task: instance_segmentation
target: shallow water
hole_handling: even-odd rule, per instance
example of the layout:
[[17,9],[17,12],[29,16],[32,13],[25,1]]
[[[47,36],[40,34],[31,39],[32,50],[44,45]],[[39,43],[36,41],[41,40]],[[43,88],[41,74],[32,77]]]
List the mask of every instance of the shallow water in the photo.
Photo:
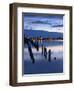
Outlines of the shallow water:
[[38,74],[45,73],[43,74],[48,73],[62,73],[63,71],[63,60],[54,60],[50,62],[46,60],[45,61],[39,60],[41,61],[36,61],[33,65],[32,62],[28,61],[24,62],[24,74]]
[[[48,47],[48,49],[51,48],[51,62],[49,62],[48,57],[48,53],[47,56],[47,60],[42,54],[41,49],[38,51],[36,51],[36,49],[32,47],[33,54],[35,59],[35,63],[33,64],[29,54],[28,48],[26,48],[28,47],[24,48],[24,59],[23,64],[24,62],[23,66],[24,64],[23,69],[24,67],[23,72],[23,74],[32,74],[47,73],[62,73],[63,71],[63,49],[60,49],[60,47],[58,46],[63,46],[63,41],[54,41],[56,42],[51,41],[50,43],[48,42],[43,42],[44,46]],[[55,48],[56,46],[58,47],[56,48],[54,50],[54,47],[52,51],[52,49],[53,45]],[[41,42],[39,46],[41,47]],[[55,58],[56,56],[56,60]],[[58,48],[59,48],[59,49],[57,49]]]

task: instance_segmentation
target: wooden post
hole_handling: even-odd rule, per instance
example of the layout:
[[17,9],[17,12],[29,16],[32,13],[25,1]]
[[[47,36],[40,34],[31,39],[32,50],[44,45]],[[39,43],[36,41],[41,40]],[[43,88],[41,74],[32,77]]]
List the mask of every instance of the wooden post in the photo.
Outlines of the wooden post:
[[51,61],[51,49],[49,49],[48,54],[48,61]]
[[44,56],[47,60],[47,49],[48,48],[44,47]]
[[42,55],[44,55],[44,46],[42,44]]

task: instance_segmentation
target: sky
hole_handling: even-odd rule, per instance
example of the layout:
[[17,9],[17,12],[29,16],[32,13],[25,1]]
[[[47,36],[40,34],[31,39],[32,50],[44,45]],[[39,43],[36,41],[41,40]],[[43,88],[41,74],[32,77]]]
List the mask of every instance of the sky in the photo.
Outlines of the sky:
[[40,15],[34,14],[28,13],[30,14],[24,14],[24,30],[27,30],[25,29],[30,30],[42,30],[47,31],[51,32],[49,31],[53,32],[55,31],[59,32],[63,32],[64,31],[63,28],[64,27],[63,22],[63,15],[50,15],[52,14],[46,15]]

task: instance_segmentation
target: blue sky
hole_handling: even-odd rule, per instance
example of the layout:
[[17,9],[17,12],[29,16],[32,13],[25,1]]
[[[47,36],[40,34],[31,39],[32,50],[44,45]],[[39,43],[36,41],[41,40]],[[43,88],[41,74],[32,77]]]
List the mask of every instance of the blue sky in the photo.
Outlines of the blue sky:
[[59,28],[62,27],[63,27],[63,15],[49,15],[51,14],[47,15],[43,15],[29,14],[24,14],[24,29],[28,29],[37,30],[48,30],[59,27]]

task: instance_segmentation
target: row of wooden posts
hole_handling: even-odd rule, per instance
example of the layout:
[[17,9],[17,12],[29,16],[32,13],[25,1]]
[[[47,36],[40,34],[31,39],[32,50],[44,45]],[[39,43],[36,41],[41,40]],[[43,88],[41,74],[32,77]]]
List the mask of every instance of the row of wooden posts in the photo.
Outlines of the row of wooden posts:
[[[42,54],[45,58],[46,59],[49,61],[51,61],[51,50],[50,48],[48,52],[47,53],[47,48],[42,45]],[[48,55],[48,59],[47,57]]]

